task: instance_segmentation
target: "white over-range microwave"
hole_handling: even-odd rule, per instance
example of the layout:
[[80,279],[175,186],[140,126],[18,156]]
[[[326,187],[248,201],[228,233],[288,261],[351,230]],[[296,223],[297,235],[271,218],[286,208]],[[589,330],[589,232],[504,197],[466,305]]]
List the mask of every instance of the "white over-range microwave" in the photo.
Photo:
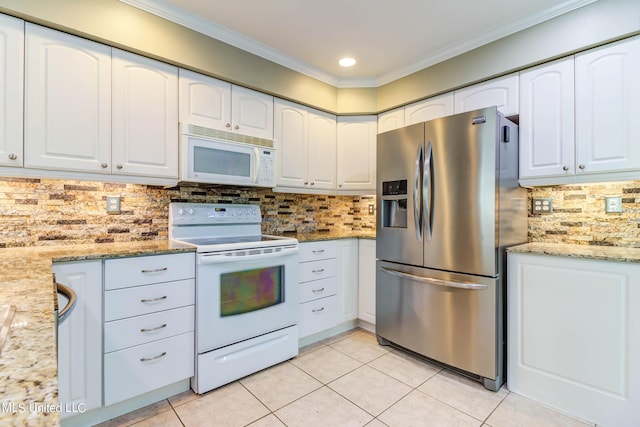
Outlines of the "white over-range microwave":
[[180,156],[180,181],[202,183],[265,187],[275,187],[275,151],[272,140],[251,137],[189,124],[181,124]]

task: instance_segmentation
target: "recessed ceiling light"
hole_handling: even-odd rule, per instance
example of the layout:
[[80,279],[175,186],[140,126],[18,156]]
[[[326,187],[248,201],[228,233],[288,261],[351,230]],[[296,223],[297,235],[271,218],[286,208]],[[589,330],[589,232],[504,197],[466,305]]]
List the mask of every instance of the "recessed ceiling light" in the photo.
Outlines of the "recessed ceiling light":
[[349,67],[353,66],[356,62],[356,61],[354,58],[346,57],[339,60],[339,65],[343,67]]

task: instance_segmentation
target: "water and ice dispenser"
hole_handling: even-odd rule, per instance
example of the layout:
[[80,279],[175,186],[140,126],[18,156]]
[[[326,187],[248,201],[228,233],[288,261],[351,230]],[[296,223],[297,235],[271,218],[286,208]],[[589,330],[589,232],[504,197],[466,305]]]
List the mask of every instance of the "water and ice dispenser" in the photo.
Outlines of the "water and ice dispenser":
[[403,180],[389,181],[382,182],[382,226],[385,227],[407,228],[407,179]]

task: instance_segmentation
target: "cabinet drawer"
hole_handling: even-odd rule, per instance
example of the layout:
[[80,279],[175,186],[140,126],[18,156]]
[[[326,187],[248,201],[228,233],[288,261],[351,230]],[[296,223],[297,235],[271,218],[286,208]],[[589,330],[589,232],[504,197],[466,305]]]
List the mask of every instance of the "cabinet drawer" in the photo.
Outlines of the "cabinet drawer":
[[180,253],[173,254],[133,257],[117,259],[110,259],[105,261],[105,289],[109,290],[149,284],[195,278],[195,253]]
[[338,300],[336,295],[300,304],[299,307],[299,337],[302,338],[333,327],[337,324]]
[[302,303],[337,294],[337,278],[333,277],[329,278],[301,283],[299,284],[299,302]]
[[104,358],[104,400],[105,406],[136,396],[190,377],[194,375],[194,333],[190,332],[185,334],[106,354]]
[[104,324],[104,352],[107,353],[142,344],[190,332],[194,330],[194,306],[188,306],[180,308],[139,316],[108,322]]
[[299,283],[322,279],[336,276],[337,268],[337,259],[324,260],[301,263],[299,265]]
[[319,260],[323,259],[336,258],[337,254],[337,245],[335,241],[322,241],[318,242],[310,242],[299,244],[299,261],[303,262]]
[[195,279],[188,279],[179,281],[107,291],[105,292],[104,305],[104,311],[105,321],[110,321],[134,316],[138,316],[164,310],[193,305],[195,301]]

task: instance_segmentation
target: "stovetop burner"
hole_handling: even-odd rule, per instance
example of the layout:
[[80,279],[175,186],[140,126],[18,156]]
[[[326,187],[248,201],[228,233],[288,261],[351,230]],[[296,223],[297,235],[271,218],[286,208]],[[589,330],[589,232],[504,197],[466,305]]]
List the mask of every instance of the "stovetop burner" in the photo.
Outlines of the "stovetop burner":
[[169,219],[169,239],[196,246],[198,252],[207,252],[271,247],[289,245],[298,243],[295,238],[265,235],[261,233],[261,224],[262,218],[259,205],[229,204],[213,204],[183,203],[179,202],[170,204]]

